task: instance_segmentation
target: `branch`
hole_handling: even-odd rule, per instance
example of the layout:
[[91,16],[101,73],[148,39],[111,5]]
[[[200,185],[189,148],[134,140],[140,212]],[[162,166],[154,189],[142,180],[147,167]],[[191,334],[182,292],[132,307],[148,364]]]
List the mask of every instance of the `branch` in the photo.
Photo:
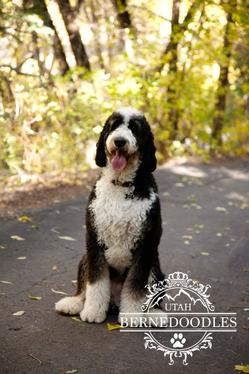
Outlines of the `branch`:
[[16,72],[17,74],[25,76],[34,77],[39,78],[39,75],[31,74],[22,72],[17,68],[19,67],[14,67],[8,64],[2,64],[1,63],[0,68],[9,68],[11,70]]

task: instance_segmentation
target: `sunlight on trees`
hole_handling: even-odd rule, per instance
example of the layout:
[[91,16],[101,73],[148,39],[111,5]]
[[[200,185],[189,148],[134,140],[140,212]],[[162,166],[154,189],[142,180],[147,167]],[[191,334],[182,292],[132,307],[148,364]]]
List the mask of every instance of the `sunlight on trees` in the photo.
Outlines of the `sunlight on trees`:
[[240,0],[174,0],[170,1],[156,0],[109,0],[103,3],[97,0],[0,0],[0,176],[16,175],[16,181],[27,180],[34,174],[57,173],[68,170],[77,173],[86,169],[93,151],[93,143],[97,138],[105,119],[115,108],[125,105],[131,105],[144,111],[153,127],[158,151],[158,159],[162,162],[173,155],[196,155],[207,158],[214,154],[240,156],[248,153],[249,145],[249,2]]

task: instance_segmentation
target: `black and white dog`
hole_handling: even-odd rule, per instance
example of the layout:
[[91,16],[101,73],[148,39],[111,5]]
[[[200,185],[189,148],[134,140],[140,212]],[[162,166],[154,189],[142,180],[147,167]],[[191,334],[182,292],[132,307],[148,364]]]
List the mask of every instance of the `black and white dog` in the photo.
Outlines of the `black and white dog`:
[[165,279],[161,271],[158,256],[158,247],[162,231],[161,222],[160,204],[155,181],[152,173],[156,167],[155,149],[152,132],[148,123],[142,113],[132,108],[123,108],[114,112],[107,120],[97,143],[96,164],[102,168],[102,172],[91,192],[86,214],[86,223],[87,229],[86,240],[87,252],[79,264],[78,275],[77,292],[75,296],[64,298],[55,304],[56,312],[73,315],[80,314],[80,318],[84,321],[100,323],[105,320],[110,302],[116,303],[121,313],[141,312],[141,306],[145,300],[146,284]]

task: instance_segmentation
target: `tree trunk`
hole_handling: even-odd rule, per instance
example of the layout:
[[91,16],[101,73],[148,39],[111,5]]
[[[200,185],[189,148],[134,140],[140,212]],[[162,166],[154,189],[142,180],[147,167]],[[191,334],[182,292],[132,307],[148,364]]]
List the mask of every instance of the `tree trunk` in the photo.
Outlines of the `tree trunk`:
[[81,66],[87,68],[85,69],[90,70],[90,63],[83,43],[80,35],[79,28],[76,21],[76,15],[75,11],[71,6],[68,0],[57,0],[58,5],[69,37],[73,53],[74,54],[77,66]]
[[218,82],[218,86],[216,95],[215,112],[213,123],[212,138],[216,140],[219,146],[222,142],[221,134],[224,122],[226,103],[226,99],[229,88],[229,79],[228,81],[229,67],[231,54],[232,44],[229,37],[230,32],[230,28],[233,21],[232,18],[233,5],[237,6],[234,3],[229,6],[226,17],[227,21],[224,34],[223,51],[223,59],[220,65],[220,73]]
[[[105,69],[104,58],[103,60],[102,51],[100,40],[100,33],[98,19],[99,18],[97,14],[96,15],[97,9],[97,5],[94,0],[91,0],[90,2],[91,18],[91,22],[93,25],[93,35],[96,53],[96,54],[98,58],[99,66],[103,69]],[[85,13],[89,22],[89,18],[87,13],[85,10]]]
[[44,25],[50,28],[54,31],[53,42],[53,46],[55,58],[56,58],[59,64],[59,68],[62,75],[63,75],[69,70],[69,66],[67,62],[66,57],[61,41],[59,37],[56,29],[54,26],[49,13],[47,9],[46,4],[44,0],[24,0],[23,3],[23,9],[25,13],[29,13],[36,14],[41,18],[44,23]]
[[180,0],[173,0],[172,17],[172,31],[170,36],[170,40],[165,52],[169,58],[168,62],[169,66],[169,80],[168,93],[169,115],[169,120],[171,124],[172,128],[171,134],[170,138],[173,140],[177,137],[178,129],[179,111],[177,107],[177,89],[176,84],[178,53],[178,43],[179,21],[179,16]]

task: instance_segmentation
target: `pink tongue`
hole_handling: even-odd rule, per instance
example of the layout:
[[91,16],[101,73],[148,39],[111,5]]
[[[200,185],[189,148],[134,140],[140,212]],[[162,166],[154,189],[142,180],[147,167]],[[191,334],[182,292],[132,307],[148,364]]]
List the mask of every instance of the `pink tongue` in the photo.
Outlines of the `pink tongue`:
[[116,153],[111,162],[112,166],[115,171],[119,171],[123,170],[126,166],[127,165],[127,161],[125,157],[122,155],[118,155],[120,154]]

